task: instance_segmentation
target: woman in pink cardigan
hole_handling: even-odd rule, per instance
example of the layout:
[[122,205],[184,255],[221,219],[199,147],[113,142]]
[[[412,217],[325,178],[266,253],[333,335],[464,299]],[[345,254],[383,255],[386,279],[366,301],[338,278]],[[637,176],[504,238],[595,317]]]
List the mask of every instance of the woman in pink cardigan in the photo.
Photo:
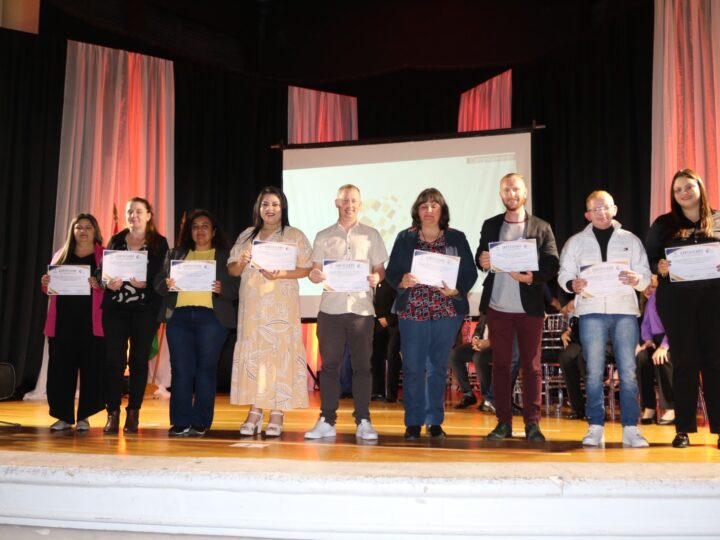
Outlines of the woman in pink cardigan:
[[104,409],[102,390],[102,376],[105,350],[103,334],[101,304],[104,292],[94,276],[96,268],[100,267],[103,252],[102,237],[97,220],[91,214],[80,213],[71,221],[65,246],[53,256],[51,265],[82,265],[90,267],[90,295],[54,295],[49,274],[44,274],[41,279],[43,290],[49,297],[49,308],[44,332],[49,341],[49,358],[47,382],[47,394],[51,417],[59,419],[49,427],[53,432],[71,429],[76,419],[74,402],[79,373],[80,379],[80,389],[77,413],[76,431],[86,431],[90,428],[88,417]]

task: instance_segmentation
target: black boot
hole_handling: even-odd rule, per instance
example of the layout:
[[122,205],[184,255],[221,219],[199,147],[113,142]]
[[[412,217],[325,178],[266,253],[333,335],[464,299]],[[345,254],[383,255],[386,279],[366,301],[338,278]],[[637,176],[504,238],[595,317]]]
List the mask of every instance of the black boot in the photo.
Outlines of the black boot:
[[139,410],[135,409],[126,409],[126,419],[123,431],[126,433],[137,433],[139,425]]
[[112,412],[108,412],[108,416],[106,424],[103,429],[104,433],[116,434],[119,430],[119,411],[117,410]]

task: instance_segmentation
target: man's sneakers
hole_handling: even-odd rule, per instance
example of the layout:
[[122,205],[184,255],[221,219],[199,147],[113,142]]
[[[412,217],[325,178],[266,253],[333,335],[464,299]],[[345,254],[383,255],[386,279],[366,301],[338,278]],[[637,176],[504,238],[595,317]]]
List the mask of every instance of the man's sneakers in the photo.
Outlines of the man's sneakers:
[[356,433],[356,438],[363,440],[378,440],[378,434],[373,427],[371,422],[367,419],[362,419],[357,426]]
[[304,438],[307,439],[318,439],[336,437],[336,427],[326,422],[324,417],[320,417],[312,429],[305,433]]
[[596,447],[604,446],[604,426],[591,424],[589,427],[588,431],[582,440],[583,446]]
[[623,430],[622,441],[623,447],[638,448],[642,448],[649,447],[649,443],[645,437],[641,433],[637,426],[623,426]]

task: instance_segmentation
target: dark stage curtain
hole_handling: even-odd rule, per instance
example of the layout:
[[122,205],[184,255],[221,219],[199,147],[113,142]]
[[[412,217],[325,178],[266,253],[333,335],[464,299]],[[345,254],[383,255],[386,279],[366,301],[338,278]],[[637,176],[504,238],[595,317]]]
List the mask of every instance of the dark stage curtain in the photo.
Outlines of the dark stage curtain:
[[46,299],[40,288],[40,279],[51,257],[56,195],[63,98],[65,59],[65,40],[43,40],[35,35],[0,29],[0,227],[3,232],[0,236],[0,362],[9,362],[15,366],[17,394],[33,388],[41,365],[43,345],[42,327],[46,316]]
[[560,246],[569,237],[587,224],[583,216],[586,196],[595,189],[605,189],[612,194],[619,209],[617,218],[625,227],[643,239],[649,225],[653,20],[652,1],[639,3],[623,17],[573,46],[556,51],[531,64],[513,67],[513,126],[529,125],[534,120],[548,127],[535,132],[533,148],[533,212],[552,223]]
[[[180,223],[183,212],[198,208],[206,208],[216,215],[233,242],[242,229],[250,225],[252,220],[252,207],[260,188],[270,184],[280,186],[282,179],[282,152],[269,149],[284,140],[287,130],[287,87],[283,84],[246,79],[236,75],[175,62],[176,121],[175,126],[175,198],[176,226]],[[292,208],[288,216],[292,221]]]

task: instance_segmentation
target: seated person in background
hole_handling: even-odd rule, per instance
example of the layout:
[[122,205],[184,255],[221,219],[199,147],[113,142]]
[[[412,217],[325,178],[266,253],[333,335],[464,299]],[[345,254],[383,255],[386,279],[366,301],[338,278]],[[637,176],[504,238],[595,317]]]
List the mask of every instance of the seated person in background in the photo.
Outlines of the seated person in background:
[[560,313],[569,318],[568,326],[562,335],[563,349],[558,356],[558,361],[562,370],[567,390],[571,408],[572,409],[568,416],[569,419],[585,419],[585,398],[581,386],[581,379],[585,379],[585,362],[579,337],[579,318],[573,315],[574,305],[574,300],[570,300],[562,309]]
[[[454,408],[459,409],[464,409],[476,404],[477,400],[470,385],[467,364],[472,360],[479,380],[482,401],[477,410],[495,413],[494,398],[492,388],[491,369],[492,355],[491,344],[487,334],[486,325],[486,316],[481,312],[470,343],[458,342],[451,352],[450,365],[457,378],[458,384],[463,396],[461,400]],[[512,383],[513,387],[517,378],[519,367],[519,356],[517,343],[514,343],[511,370]],[[513,402],[513,412],[522,411]]]
[[[660,425],[669,425],[674,423],[675,417],[673,388],[672,384],[673,368],[670,358],[668,339],[661,321],[657,313],[655,293],[657,288],[657,276],[653,275],[650,286],[642,293],[645,301],[643,318],[641,325],[641,339],[643,343],[638,346],[636,354],[641,401],[643,412],[641,419],[641,424],[652,424],[654,420]],[[657,406],[655,393],[654,378],[658,381],[660,405],[664,412],[658,419],[656,411]]]
[[[373,341],[373,351],[371,363],[372,367],[373,381],[372,400],[384,399],[388,402],[396,402],[398,393],[399,377],[402,361],[400,355],[400,339],[397,316],[391,310],[396,297],[396,291],[384,280],[377,285],[374,298],[375,316],[375,323]],[[386,360],[387,362],[387,379],[386,376]]]

